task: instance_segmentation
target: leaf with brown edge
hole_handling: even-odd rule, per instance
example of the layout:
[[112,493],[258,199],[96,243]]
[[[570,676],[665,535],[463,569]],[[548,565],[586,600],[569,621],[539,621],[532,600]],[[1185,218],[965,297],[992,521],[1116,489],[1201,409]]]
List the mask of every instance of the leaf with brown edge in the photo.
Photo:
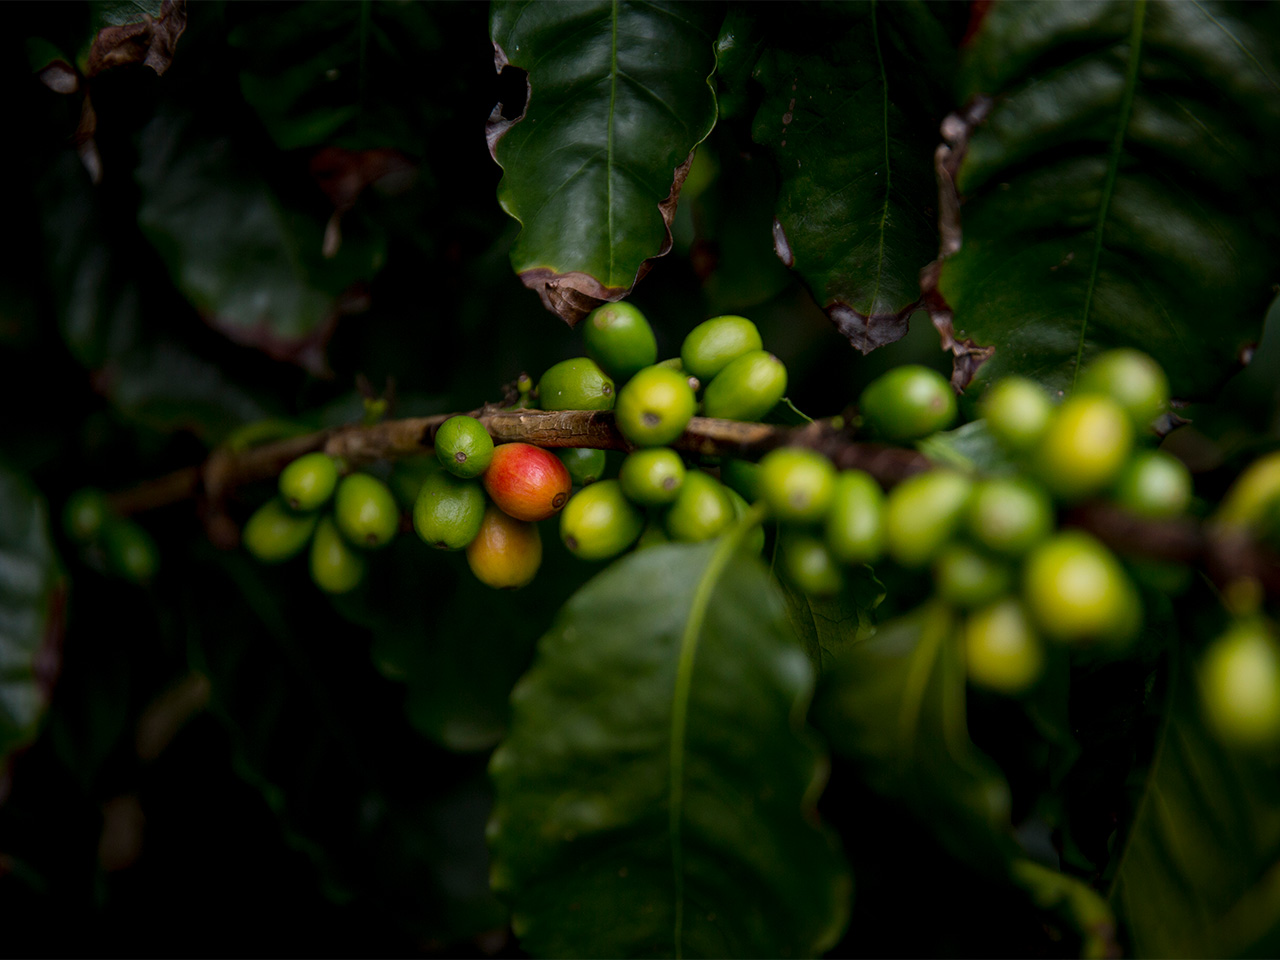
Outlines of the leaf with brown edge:
[[1280,163],[1280,9],[1265,4],[1114,2],[1092,4],[995,4],[978,19],[964,51],[961,88],[967,107],[946,119],[935,161],[940,190],[941,257],[923,275],[927,306],[947,348],[955,354],[953,381],[957,388],[1015,373],[1035,378],[1057,392],[1071,390],[1080,364],[1109,347],[1133,346],[1161,362],[1181,399],[1208,398],[1239,368],[1243,347],[1256,341],[1278,274],[1274,252],[1280,242],[1280,193],[1272,173]]
[[177,42],[185,30],[187,22],[187,2],[183,0],[99,0],[91,5],[94,36],[84,67],[85,75],[91,78],[108,69],[138,63],[151,67],[159,75],[163,75],[172,62]]
[[709,80],[715,69],[714,44],[719,8],[711,4],[612,2],[534,4],[494,3],[490,23],[497,70],[525,71],[524,109],[514,119],[499,103],[488,122],[487,139],[492,155],[504,172],[497,193],[503,209],[523,226],[511,254],[513,268],[526,286],[538,293],[545,307],[573,325],[600,303],[624,298],[649,268],[650,261],[671,250],[670,225],[694,148],[708,135],[716,119],[715,95]]
[[938,123],[946,109],[948,84],[956,60],[945,23],[921,3],[901,2],[889,4],[865,3],[829,7],[792,5],[793,14],[773,32],[770,45],[753,72],[765,93],[754,121],[753,138],[772,152],[782,178],[772,233],[778,257],[799,276],[840,332],[863,354],[901,338],[920,299],[919,270],[934,257],[936,187],[929,159]]

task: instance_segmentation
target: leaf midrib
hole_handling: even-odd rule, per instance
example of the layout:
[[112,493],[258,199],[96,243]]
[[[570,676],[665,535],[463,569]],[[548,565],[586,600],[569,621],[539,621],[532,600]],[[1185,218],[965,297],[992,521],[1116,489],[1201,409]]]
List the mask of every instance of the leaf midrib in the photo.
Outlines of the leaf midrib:
[[890,203],[891,175],[889,131],[888,115],[889,111],[888,80],[878,35],[878,25],[876,16],[877,2],[873,0],[870,11],[872,34],[881,81],[882,97],[882,120],[885,180],[884,187],[884,202],[878,227],[877,269],[875,284],[866,312],[868,316],[874,313],[879,296],[885,260],[886,230]]
[[1129,38],[1129,56],[1116,131],[1111,145],[1107,171],[1095,226],[1095,240],[1091,260],[1077,350],[1071,385],[1073,390],[1083,361],[1083,353],[1103,246],[1103,234],[1113,196],[1136,91],[1147,0],[1135,0],[1133,17]]
[[609,266],[606,284],[610,285],[614,283],[615,269],[614,216],[613,182],[614,174],[614,118],[617,95],[618,75],[618,12],[619,0],[613,0],[610,11],[611,21],[610,88],[607,130],[606,190],[607,194],[607,235],[609,255]]

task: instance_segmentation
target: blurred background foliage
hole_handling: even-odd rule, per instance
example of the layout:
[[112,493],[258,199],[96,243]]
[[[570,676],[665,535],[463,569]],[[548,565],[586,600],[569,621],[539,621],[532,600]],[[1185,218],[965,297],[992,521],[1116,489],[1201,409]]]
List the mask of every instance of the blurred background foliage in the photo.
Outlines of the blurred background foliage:
[[[121,586],[44,519],[85,484],[112,490],[197,462],[247,424],[271,419],[315,428],[360,419],[364,396],[387,396],[393,417],[466,410],[501,397],[503,384],[582,352],[578,336],[521,284],[509,262],[518,228],[495,200],[501,172],[485,147],[485,118],[520,92],[494,70],[486,3],[199,3],[184,7],[185,29],[168,44],[171,64],[131,60],[129,39],[100,44],[104,32],[179,8],[139,2],[8,3],[3,7],[10,239],[0,272],[0,466],[0,571],[31,561],[45,571],[1,625],[21,683],[0,688],[7,743],[21,746],[0,774],[0,900],[12,953],[226,953],[518,955],[502,905],[489,893],[484,828],[491,800],[486,755],[506,731],[509,692],[559,607],[594,571],[546,536],[548,555],[536,587],[516,594],[487,591],[455,562],[406,537],[375,558],[368,588],[345,600],[322,598],[297,566],[266,570],[208,544],[193,502],[146,516],[164,563],[150,587]],[[864,358],[852,348],[773,249],[775,206],[799,201],[754,123],[765,94],[750,74],[765,33],[789,20],[783,7],[755,5],[736,42],[720,46],[719,120],[692,167],[672,228],[674,245],[630,297],[653,321],[663,357],[675,354],[687,329],[718,312],[747,313],[791,371],[791,401],[812,415],[839,413],[872,377],[904,361],[951,369],[925,313],[917,312],[905,337]],[[979,942],[992,955],[1044,950],[1044,922],[1019,893],[975,869],[965,843],[948,849],[904,806],[838,760],[821,809],[843,839],[859,888],[848,937],[835,953],[954,955]],[[973,736],[1004,766],[1016,823],[1067,824],[1079,874],[1104,871],[1124,802],[1149,763],[1157,722],[1147,702],[1148,664],[1103,667],[1072,691],[1073,702],[1106,703],[1087,725],[1067,725],[1065,698],[1050,695],[1032,720],[979,696],[969,707]],[[1183,411],[1195,423],[1176,442],[1207,488],[1279,437],[1280,317],[1273,309],[1268,334],[1219,402]],[[777,33],[771,70],[804,58],[808,37]],[[237,521],[272,494],[268,484],[235,491],[228,506]],[[942,4],[937,27],[954,44],[968,16]],[[1063,808],[1032,816],[1026,801],[1052,785]],[[948,106],[927,77],[936,112],[919,119],[929,139]],[[889,592],[903,610],[914,600],[910,584]]]

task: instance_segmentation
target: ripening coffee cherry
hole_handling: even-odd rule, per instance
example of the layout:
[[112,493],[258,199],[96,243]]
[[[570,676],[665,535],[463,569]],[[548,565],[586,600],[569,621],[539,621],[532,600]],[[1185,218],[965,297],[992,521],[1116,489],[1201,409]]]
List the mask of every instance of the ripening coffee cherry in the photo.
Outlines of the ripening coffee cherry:
[[[765,545],[765,535],[763,527],[759,524],[755,524],[744,536],[742,544],[742,549],[754,555],[759,555],[763,552]],[[722,487],[732,503],[735,520],[739,520],[746,514],[750,507],[746,500],[736,491],[732,488],[722,484]]]
[[657,359],[657,343],[651,326],[640,310],[629,303],[606,303],[591,312],[582,323],[586,353],[592,359],[617,382],[624,382],[642,369],[655,363]]
[[1006,595],[1014,585],[1013,571],[1007,562],[991,556],[963,543],[950,543],[943,548],[935,561],[933,569],[935,582],[939,596],[958,607],[970,609],[987,605]]
[[815,523],[823,519],[832,500],[836,478],[836,470],[827,458],[813,450],[796,447],[781,447],[766,454],[760,462],[760,494],[773,516],[782,521],[796,523]]
[[1169,385],[1166,375],[1158,363],[1146,354],[1134,349],[1114,349],[1099,355],[1082,370],[1076,385],[1076,394],[1091,393],[1105,395],[1116,401],[1130,416],[1134,425],[1141,430],[1149,428],[1153,421],[1167,410],[1169,403]]
[[821,598],[830,597],[839,593],[843,583],[843,574],[822,538],[799,529],[783,529],[779,537],[779,548],[783,571],[789,581],[806,594]]
[[926,367],[912,364],[897,367],[877,378],[864,389],[859,402],[859,408],[868,426],[885,440],[896,443],[905,443],[923,438],[950,426],[957,416],[957,404],[955,392],[946,378],[936,371]]
[[838,560],[847,564],[874,563],[883,554],[884,534],[884,493],[878,482],[868,474],[859,470],[843,470],[837,474],[830,505],[825,522],[825,535],[829,549]]
[[1164,519],[1178,516],[1184,513],[1190,505],[1193,489],[1192,477],[1184,463],[1169,453],[1159,450],[1143,450],[1136,453],[1124,467],[1116,483],[1114,494],[1117,503],[1136,514],[1153,519]]
[[1199,670],[1201,701],[1208,724],[1226,744],[1245,749],[1269,748],[1280,743],[1280,648],[1274,635],[1263,620],[1252,619],[1237,622],[1208,646]]
[[547,370],[539,381],[537,389],[541,409],[550,411],[571,410],[613,410],[616,398],[614,383],[594,361],[587,357],[579,357],[557,363]]
[[393,495],[385,483],[369,474],[355,473],[345,477],[339,482],[335,496],[334,516],[338,529],[354,545],[369,549],[383,547],[392,540],[399,528],[400,512]]
[[423,541],[435,548],[445,550],[459,550],[465,548],[478,534],[485,510],[485,497],[479,481],[459,478],[445,472],[438,472],[424,481],[413,509],[413,520],[415,529]]
[[770,411],[785,395],[787,384],[787,371],[782,361],[768,351],[756,350],[739,356],[726,365],[705,388],[703,396],[703,411],[706,416],[720,418],[748,421],[758,420]]
[[343,594],[355,589],[364,579],[367,563],[361,552],[353,548],[341,534],[331,517],[325,516],[319,522],[312,540],[309,558],[309,568],[313,582],[321,589],[330,594]]
[[903,567],[918,568],[928,564],[960,526],[972,489],[972,482],[962,474],[950,470],[940,469],[912,476],[892,489],[887,498],[885,513],[885,543],[889,555]]
[[480,421],[469,416],[462,415],[449,418],[438,428],[434,441],[435,454],[441,465],[454,476],[466,479],[477,477],[487,469],[492,459],[494,446],[491,436]]
[[278,484],[280,495],[290,509],[301,512],[314,511],[323,506],[332,495],[338,482],[338,468],[333,458],[322,452],[316,451],[299,457],[286,466],[279,475]]
[[1034,469],[1037,476],[1056,496],[1068,501],[1081,499],[1100,493],[1114,481],[1129,455],[1133,439],[1133,426],[1127,414],[1111,397],[1094,394],[1078,394],[1070,397],[1058,408],[1034,453]]
[[1005,599],[970,614],[962,630],[968,679],[974,684],[1003,694],[1018,695],[1033,686],[1043,672],[1045,657],[1042,646],[1023,607],[1016,599]]
[[483,487],[496,505],[511,517],[531,523],[546,519],[562,509],[568,500],[572,489],[572,480],[563,462],[551,452],[529,444],[516,442],[497,445],[489,468],[482,476]]
[[749,504],[759,499],[759,479],[760,469],[759,464],[737,458],[727,458],[720,464],[720,474],[722,483],[742,496]]
[[87,545],[98,538],[104,525],[112,515],[112,511],[103,492],[96,488],[84,488],[73,493],[64,506],[62,518],[64,531],[71,540],[82,545]]
[[563,448],[554,451],[556,455],[568,469],[573,484],[580,487],[594,483],[602,478],[606,469],[606,455],[604,450],[585,448]]
[[247,521],[242,532],[242,541],[247,550],[256,558],[265,563],[279,563],[300,553],[310,539],[316,527],[318,516],[314,513],[298,514],[286,507],[280,498],[273,498],[256,510]]
[[628,499],[637,504],[656,505],[671,503],[675,500],[686,476],[686,469],[680,455],[670,448],[663,447],[635,451],[626,457],[620,469],[618,478],[622,491]]
[[1070,530],[1059,533],[1036,548],[1028,557],[1023,572],[1023,596],[1028,609],[1042,632],[1052,639],[1071,644],[1127,641],[1137,633],[1141,623],[1141,605],[1135,588],[1120,563],[1108,549],[1091,536],[1081,531]]
[[699,379],[705,384],[717,375],[732,361],[750,352],[763,350],[763,344],[760,334],[754,323],[743,317],[732,315],[725,315],[710,319],[696,326],[686,337],[682,345],[680,359],[685,370]]
[[573,496],[560,515],[560,536],[566,547],[579,558],[590,561],[606,560],[621,553],[633,544],[640,535],[644,526],[644,515],[626,498],[618,480],[604,480],[583,489]]
[[145,584],[153,579],[159,567],[159,551],[150,534],[138,524],[124,517],[110,516],[101,528],[101,540],[109,568],[117,575],[133,583]]
[[1054,406],[1042,387],[1030,380],[1020,377],[1013,376],[1002,379],[992,386],[981,402],[980,410],[989,431],[1006,449],[1015,452],[1030,450],[1040,441],[1052,417]]
[[712,477],[698,470],[689,470],[676,499],[667,511],[664,521],[668,535],[675,541],[695,542],[713,538],[725,530],[733,521],[735,517],[733,505],[726,488]]
[[968,507],[966,520],[969,533],[981,545],[998,554],[1012,557],[1021,556],[1047,537],[1054,528],[1054,515],[1052,503],[1044,489],[1031,480],[1019,477],[989,479],[978,483]]
[[672,443],[683,433],[694,413],[696,405],[694,394],[683,374],[664,366],[650,366],[636,373],[620,391],[615,411],[616,425],[629,442],[637,446],[662,446]]
[[513,589],[521,587],[532,581],[536,575],[542,561],[542,548],[540,534],[536,524],[511,517],[492,504],[486,509],[479,533],[466,550],[469,567],[479,580],[489,586],[500,589]]

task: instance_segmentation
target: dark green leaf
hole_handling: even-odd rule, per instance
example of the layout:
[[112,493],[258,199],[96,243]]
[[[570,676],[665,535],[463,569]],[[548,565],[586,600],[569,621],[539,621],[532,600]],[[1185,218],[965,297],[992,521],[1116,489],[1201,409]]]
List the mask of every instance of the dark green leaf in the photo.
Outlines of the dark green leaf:
[[348,217],[345,238],[332,258],[324,257],[324,219],[290,204],[272,189],[229,139],[209,135],[206,124],[166,109],[144,128],[139,143],[140,163],[135,175],[142,194],[138,222],[164,261],[176,286],[208,322],[236,342],[257,347],[276,358],[292,361],[316,372],[324,368],[323,348],[340,314],[363,305],[357,284],[372,279],[384,257],[380,237],[354,230]]
[[930,605],[881,627],[870,639],[844,646],[824,680],[814,711],[815,721],[836,751],[855,761],[876,791],[905,802],[955,855],[992,874],[1003,874],[1008,857],[1016,851],[1010,820],[1010,791],[999,769],[969,738],[966,718],[964,665],[951,613],[940,605]]
[[422,95],[421,82],[425,65],[440,56],[441,38],[428,5],[387,0],[365,0],[359,3],[310,3],[246,5],[243,18],[227,37],[243,59],[239,85],[246,99],[262,119],[276,144],[283,150],[331,145],[356,150],[391,146],[421,158],[428,149],[430,123],[440,110],[438,99]]
[[1232,752],[1215,738],[1204,724],[1188,662],[1175,666],[1165,724],[1140,805],[1130,831],[1112,891],[1112,902],[1126,925],[1136,956],[1273,956],[1280,941],[1280,901],[1276,896],[1280,862],[1280,784],[1273,761]]
[[[783,178],[774,225],[775,249],[784,263],[796,270],[841,332],[863,353],[901,338],[920,296],[919,273],[936,251],[936,183],[930,164],[949,66],[956,59],[942,26],[921,2],[876,2],[827,8],[793,5],[798,20],[796,45],[777,46],[762,56],[754,72],[766,93],[755,119],[753,137],[773,151]],[[820,37],[820,54],[812,45]]]
[[526,950],[545,956],[810,956],[834,944],[848,915],[849,879],[833,838],[813,822],[813,806],[824,775],[821,755],[803,724],[813,671],[789,634],[782,605],[759,562],[736,553],[736,542],[727,538],[709,544],[660,546],[615,563],[574,596],[539,645],[539,659],[514,692],[512,731],[490,764],[498,796],[491,828],[494,887],[514,901],[514,927]]
[[646,261],[665,254],[671,247],[670,223],[693,150],[709,133],[717,117],[714,90],[709,81],[715,67],[714,44],[719,5],[607,0],[603,2],[526,3],[496,2],[492,7],[491,30],[498,70],[514,66],[528,72],[528,94],[522,115],[505,119],[500,104],[489,121],[489,148],[504,171],[497,193],[504,210],[523,225],[510,259],[525,285],[538,292],[545,306],[573,325],[599,302],[623,298],[647,268]]
[[66,585],[52,542],[45,502],[22,476],[0,465],[0,761],[34,739],[47,704],[61,655]]
[[822,674],[829,669],[841,650],[850,643],[867,639],[875,630],[875,611],[884,597],[884,588],[870,567],[860,566],[846,571],[846,587],[837,597],[830,599],[813,598],[782,580],[781,584],[789,621],[815,668]]
[[1079,362],[1108,347],[1127,345],[1147,351],[1166,367],[1178,397],[1210,395],[1240,364],[1242,349],[1257,339],[1275,278],[1275,250],[1280,239],[1280,191],[1273,173],[1280,161],[1280,6],[1216,3],[1113,2],[1094,4],[999,4],[990,6],[967,50],[965,75],[971,106],[945,123],[937,167],[942,185],[942,259],[926,282],[935,323],[956,355],[956,384],[966,385],[980,365],[983,381],[1016,372],[1035,377],[1057,391],[1071,389]]

